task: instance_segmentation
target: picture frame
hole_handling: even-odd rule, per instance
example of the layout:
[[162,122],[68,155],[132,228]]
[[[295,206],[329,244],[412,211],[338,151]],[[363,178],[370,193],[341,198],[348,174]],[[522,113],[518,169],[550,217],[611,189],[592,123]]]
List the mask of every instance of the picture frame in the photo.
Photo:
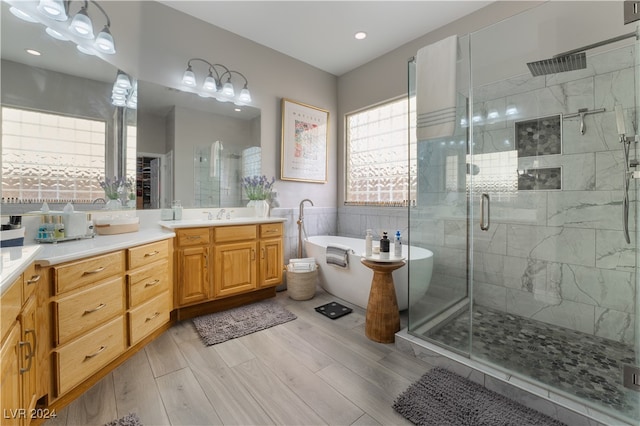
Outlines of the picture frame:
[[328,163],[327,144],[329,120],[329,111],[306,104],[283,98],[281,104],[282,119],[281,142],[281,180],[285,180],[318,183],[326,183]]

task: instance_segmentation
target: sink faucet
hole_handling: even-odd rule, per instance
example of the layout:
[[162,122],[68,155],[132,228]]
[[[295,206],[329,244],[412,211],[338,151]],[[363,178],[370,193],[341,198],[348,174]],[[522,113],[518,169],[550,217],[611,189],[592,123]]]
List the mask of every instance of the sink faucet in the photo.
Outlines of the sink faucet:
[[221,208],[216,216],[216,220],[218,220],[222,219],[223,215],[226,211],[223,207],[222,210]]
[[209,211],[205,211],[201,213],[206,214],[207,214],[207,220],[213,220],[214,217],[213,216],[212,212]]

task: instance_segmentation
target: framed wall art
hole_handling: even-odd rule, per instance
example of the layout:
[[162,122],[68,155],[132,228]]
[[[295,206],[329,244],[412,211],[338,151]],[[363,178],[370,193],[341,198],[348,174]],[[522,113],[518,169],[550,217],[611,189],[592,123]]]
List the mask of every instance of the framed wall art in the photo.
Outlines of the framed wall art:
[[282,99],[281,164],[281,180],[288,180],[321,183],[327,183],[327,146],[329,111],[287,99]]

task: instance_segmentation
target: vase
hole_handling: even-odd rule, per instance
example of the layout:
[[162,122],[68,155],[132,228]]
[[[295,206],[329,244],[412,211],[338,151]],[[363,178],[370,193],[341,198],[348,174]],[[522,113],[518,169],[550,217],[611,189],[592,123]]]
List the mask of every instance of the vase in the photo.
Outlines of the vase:
[[253,207],[255,211],[255,216],[259,218],[263,218],[268,217],[269,213],[269,207],[270,207],[267,201],[265,200],[251,200],[247,205],[247,207]]
[[106,204],[105,207],[107,210],[118,210],[122,208],[122,204],[120,200],[118,199],[109,199]]

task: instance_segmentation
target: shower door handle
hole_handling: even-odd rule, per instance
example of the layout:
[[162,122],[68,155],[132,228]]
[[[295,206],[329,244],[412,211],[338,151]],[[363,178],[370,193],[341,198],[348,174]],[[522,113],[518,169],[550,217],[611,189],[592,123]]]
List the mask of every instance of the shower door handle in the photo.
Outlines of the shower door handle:
[[[489,230],[490,224],[490,198],[488,194],[485,193],[481,195],[481,209],[480,224],[480,228],[483,232]],[[486,223],[485,220],[485,208],[486,210]]]

